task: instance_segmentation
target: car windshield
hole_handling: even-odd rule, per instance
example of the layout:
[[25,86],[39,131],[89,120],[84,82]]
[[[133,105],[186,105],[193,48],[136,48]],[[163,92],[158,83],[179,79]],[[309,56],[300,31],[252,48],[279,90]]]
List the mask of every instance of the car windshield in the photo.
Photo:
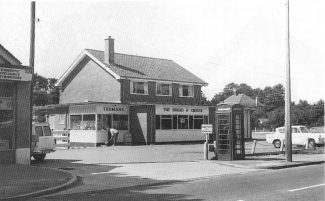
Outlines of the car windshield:
[[305,127],[300,127],[301,132],[304,133],[309,133],[310,131]]
[[47,136],[51,136],[52,134],[50,128],[51,127],[45,126],[43,127],[44,133],[44,135]]
[[36,135],[41,136],[43,136],[43,131],[41,126],[35,126],[35,131]]

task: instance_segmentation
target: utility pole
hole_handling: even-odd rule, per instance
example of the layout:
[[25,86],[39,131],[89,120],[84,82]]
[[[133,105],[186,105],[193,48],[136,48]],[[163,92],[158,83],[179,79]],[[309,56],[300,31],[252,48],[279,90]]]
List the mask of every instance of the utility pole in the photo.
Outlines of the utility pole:
[[34,63],[35,43],[35,1],[32,1],[31,4],[31,21],[30,38],[30,52],[29,65],[32,69],[33,72],[34,70]]
[[29,143],[31,147],[32,137],[32,130],[33,112],[33,88],[34,70],[34,62],[35,44],[35,1],[32,1],[31,4],[31,20],[30,39],[30,51],[29,66],[31,67],[32,77],[30,84],[30,143]]
[[291,88],[290,67],[290,32],[289,25],[290,27],[289,18],[289,0],[287,0],[286,4],[287,8],[287,27],[286,25],[287,31],[286,40],[287,50],[286,77],[285,99],[285,129],[286,133],[285,138],[285,144],[286,158],[287,162],[292,162],[292,141],[291,120]]

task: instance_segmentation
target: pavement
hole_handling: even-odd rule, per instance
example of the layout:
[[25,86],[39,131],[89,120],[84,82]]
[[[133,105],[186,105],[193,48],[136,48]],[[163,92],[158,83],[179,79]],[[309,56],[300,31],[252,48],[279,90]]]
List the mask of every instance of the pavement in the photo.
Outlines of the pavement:
[[[91,178],[94,183],[92,188],[86,187],[91,190],[98,190],[122,188],[127,188],[133,186],[156,185],[171,181],[186,181],[196,179],[234,174],[246,174],[252,172],[261,171],[265,169],[278,169],[324,163],[325,160],[324,149],[313,151],[295,151],[293,155],[293,162],[286,162],[286,156],[266,145],[260,142],[260,148],[257,147],[255,154],[251,154],[248,148],[245,160],[227,161],[223,161],[213,160],[213,153],[209,153],[210,160],[203,160],[203,145],[199,144],[177,145],[130,146],[101,147],[95,148],[60,150],[48,155],[43,163],[36,163],[32,161],[32,165],[28,166],[15,164],[11,165],[0,164],[0,200],[25,200],[29,198],[65,191],[70,192],[82,192],[86,186],[81,186],[78,188],[71,188],[78,186],[81,177],[86,178]],[[108,175],[108,181],[103,179],[103,175]],[[109,182],[104,186],[99,185],[101,182]],[[79,172],[69,171],[77,167]],[[93,155],[100,155],[97,158]],[[99,184],[94,185],[95,181]]]

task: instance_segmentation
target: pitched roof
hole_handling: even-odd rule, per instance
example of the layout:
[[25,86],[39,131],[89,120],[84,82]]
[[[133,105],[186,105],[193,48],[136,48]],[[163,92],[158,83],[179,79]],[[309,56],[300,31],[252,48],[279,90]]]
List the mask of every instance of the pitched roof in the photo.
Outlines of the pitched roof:
[[217,105],[225,104],[232,105],[238,104],[241,105],[245,107],[251,107],[249,108],[256,107],[256,101],[248,96],[244,94],[240,94],[238,95],[233,95],[229,97],[222,102]]
[[129,78],[142,79],[155,80],[168,81],[190,83],[203,85],[207,85],[207,83],[173,61],[172,60],[131,55],[116,53],[114,55],[114,64],[106,64],[104,61],[104,51],[95,50],[89,49],[85,50],[116,74],[123,78]]
[[[1,52],[6,54],[10,59],[14,61],[14,63],[13,63],[9,61],[7,61],[13,65],[20,65],[21,63],[15,56],[8,51],[5,47],[0,44],[0,54]],[[5,58],[4,58],[4,59],[8,60]]]

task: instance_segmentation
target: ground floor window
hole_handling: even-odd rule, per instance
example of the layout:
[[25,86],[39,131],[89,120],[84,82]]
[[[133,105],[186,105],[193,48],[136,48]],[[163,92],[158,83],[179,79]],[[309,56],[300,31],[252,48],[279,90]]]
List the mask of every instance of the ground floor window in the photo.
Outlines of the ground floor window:
[[96,120],[95,114],[82,114],[78,115],[70,115],[70,129],[73,130],[95,130],[95,118]]
[[128,115],[113,115],[113,128],[114,128],[118,130],[128,130]]
[[14,84],[4,82],[6,83],[0,83],[0,150],[14,149],[13,148],[15,135],[14,134],[14,109],[13,105],[14,101],[13,95],[14,97]]
[[114,128],[118,130],[128,130],[128,115],[121,115],[103,114],[98,114],[97,121],[97,129],[100,130],[106,130],[113,127]]
[[201,125],[204,124],[208,124],[208,116],[206,115],[156,115],[156,129],[166,130],[171,129],[201,129]]

